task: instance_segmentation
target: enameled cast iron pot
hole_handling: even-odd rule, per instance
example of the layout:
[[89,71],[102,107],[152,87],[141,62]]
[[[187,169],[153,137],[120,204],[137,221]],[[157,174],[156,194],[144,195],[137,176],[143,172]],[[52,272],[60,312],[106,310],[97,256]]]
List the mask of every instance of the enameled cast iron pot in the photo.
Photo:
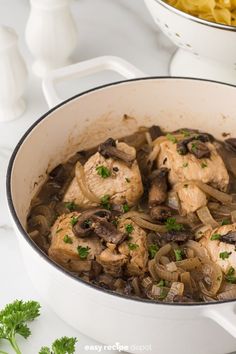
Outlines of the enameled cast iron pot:
[[[130,80],[110,84],[87,91],[59,104],[44,115],[27,131],[15,149],[9,164],[7,179],[7,191],[9,208],[25,263],[30,278],[36,289],[58,315],[81,332],[103,343],[110,344],[121,343],[129,346],[131,352],[140,354],[140,349],[134,345],[151,345],[153,354],[224,354],[236,350],[236,324],[235,301],[227,301],[219,303],[194,305],[186,304],[168,304],[134,299],[116,294],[86,283],[70,274],[52,261],[32,242],[25,231],[26,219],[31,199],[45,179],[48,171],[77,151],[94,146],[110,136],[117,138],[133,133],[140,126],[149,126],[155,123],[168,130],[175,130],[182,127],[196,128],[211,133],[220,140],[223,132],[229,132],[236,136],[236,87],[215,82],[192,79],[151,77],[134,79],[142,74],[139,71],[120,59],[111,57],[103,57],[56,71],[44,81],[44,91],[50,105],[60,103],[53,86],[56,80],[66,79],[75,75],[83,75],[105,69],[115,70],[129,78]],[[124,113],[131,117],[125,120]]]

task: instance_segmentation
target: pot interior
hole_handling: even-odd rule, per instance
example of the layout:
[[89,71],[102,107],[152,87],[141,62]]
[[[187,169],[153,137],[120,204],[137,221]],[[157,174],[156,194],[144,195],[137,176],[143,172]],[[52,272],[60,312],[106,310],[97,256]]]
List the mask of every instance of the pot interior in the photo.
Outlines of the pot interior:
[[29,129],[16,148],[9,167],[10,189],[10,197],[20,223],[25,227],[27,215],[32,198],[45,180],[48,172],[60,163],[64,161],[77,151],[91,148],[109,137],[117,138],[132,134],[141,126],[159,125],[166,130],[175,130],[179,128],[193,128],[212,133],[217,139],[222,139],[222,133],[236,133],[236,112],[235,108],[236,94],[236,89],[232,86],[212,82],[190,79],[166,78],[149,78],[128,81],[109,85],[83,93],[67,101],[48,113]]

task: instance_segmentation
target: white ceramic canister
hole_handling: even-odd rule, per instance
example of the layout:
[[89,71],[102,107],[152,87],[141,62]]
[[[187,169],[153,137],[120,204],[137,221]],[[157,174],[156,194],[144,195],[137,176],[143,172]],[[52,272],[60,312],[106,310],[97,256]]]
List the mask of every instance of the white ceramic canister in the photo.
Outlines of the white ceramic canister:
[[64,66],[69,63],[69,58],[76,46],[77,40],[77,32],[76,25],[71,13],[70,6],[71,0],[31,0],[31,9],[26,28],[26,42],[31,52],[35,59],[35,62],[33,68],[34,73],[39,76],[44,76],[49,71]]
[[27,78],[27,69],[24,61],[19,51],[17,43],[18,39],[16,32],[11,28],[4,26],[0,26],[0,95],[0,122],[7,121],[14,119],[20,116],[24,111],[26,106],[22,96],[24,92],[26,84]]

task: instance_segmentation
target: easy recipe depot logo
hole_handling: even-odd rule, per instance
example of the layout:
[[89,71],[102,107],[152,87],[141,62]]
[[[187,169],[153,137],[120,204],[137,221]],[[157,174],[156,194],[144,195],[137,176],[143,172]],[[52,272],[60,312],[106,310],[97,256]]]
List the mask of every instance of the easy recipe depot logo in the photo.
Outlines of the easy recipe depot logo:
[[84,347],[85,351],[89,351],[101,353],[108,351],[128,352],[136,351],[140,351],[140,353],[146,352],[150,352],[152,351],[152,347],[151,344],[143,345],[123,345],[117,342],[117,343],[110,345],[85,345]]

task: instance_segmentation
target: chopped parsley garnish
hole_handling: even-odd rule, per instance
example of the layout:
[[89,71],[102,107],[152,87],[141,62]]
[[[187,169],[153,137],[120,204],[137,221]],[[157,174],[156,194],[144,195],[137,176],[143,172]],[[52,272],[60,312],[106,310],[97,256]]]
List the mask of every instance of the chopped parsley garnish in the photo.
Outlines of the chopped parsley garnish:
[[134,229],[133,225],[131,224],[126,224],[125,227],[125,229],[128,234],[132,233],[132,232]]
[[203,162],[201,164],[201,168],[203,168],[203,169],[207,167],[208,166],[207,163]]
[[139,245],[134,243],[128,243],[128,246],[129,250],[133,250],[131,251],[138,249],[139,247]]
[[189,131],[185,130],[181,130],[181,132],[184,136],[185,137],[189,137],[191,135]]
[[219,255],[219,257],[223,260],[230,258],[228,257],[233,253],[231,252],[223,251],[225,252],[221,252]]
[[152,259],[154,258],[159,249],[159,247],[155,244],[151,244],[148,248],[149,258]]
[[87,259],[89,252],[90,248],[88,246],[86,247],[78,246],[77,249],[80,259]]
[[181,249],[174,249],[174,250],[176,261],[181,261],[183,258],[183,253]]
[[191,146],[191,150],[192,152],[196,152],[197,148],[197,144],[196,143],[192,143]]
[[182,231],[183,229],[183,225],[177,223],[175,218],[168,218],[165,224],[167,231]]
[[110,222],[113,224],[116,228],[118,224],[118,219],[115,219]]
[[172,134],[168,133],[166,136],[166,138],[170,141],[175,144],[177,143],[177,138]]
[[77,216],[72,216],[71,220],[70,221],[71,225],[73,226],[78,222],[78,218],[80,217]]
[[165,280],[161,279],[163,280],[158,281],[160,282],[156,284],[158,287],[162,287],[166,286],[166,284]]
[[56,233],[58,233],[64,229],[60,228],[56,230]]
[[106,167],[102,165],[97,167],[96,168],[97,174],[103,178],[105,178],[103,179],[107,178],[111,176],[111,174],[110,170]]
[[235,269],[232,267],[230,267],[226,275],[225,276],[225,280],[230,283],[232,284],[236,284],[236,282]]
[[230,220],[228,219],[223,219],[221,223],[222,226],[230,224]]
[[184,162],[186,163],[183,163],[183,167],[185,168],[188,167],[188,162]]
[[67,235],[65,235],[63,239],[64,243],[68,244],[72,244],[73,242],[72,238]]
[[74,212],[76,208],[76,204],[73,202],[67,202],[66,201],[65,206],[68,210],[72,212],[73,210]]
[[221,236],[221,234],[218,234],[216,233],[212,235],[210,239],[211,240],[220,240]]
[[111,208],[111,205],[109,201],[110,201],[110,195],[104,195],[101,199],[101,204],[103,207],[104,208],[108,210],[112,209]]
[[130,183],[130,179],[126,177],[125,179],[127,183]]
[[124,214],[125,213],[129,211],[129,207],[128,204],[124,204],[123,207]]

